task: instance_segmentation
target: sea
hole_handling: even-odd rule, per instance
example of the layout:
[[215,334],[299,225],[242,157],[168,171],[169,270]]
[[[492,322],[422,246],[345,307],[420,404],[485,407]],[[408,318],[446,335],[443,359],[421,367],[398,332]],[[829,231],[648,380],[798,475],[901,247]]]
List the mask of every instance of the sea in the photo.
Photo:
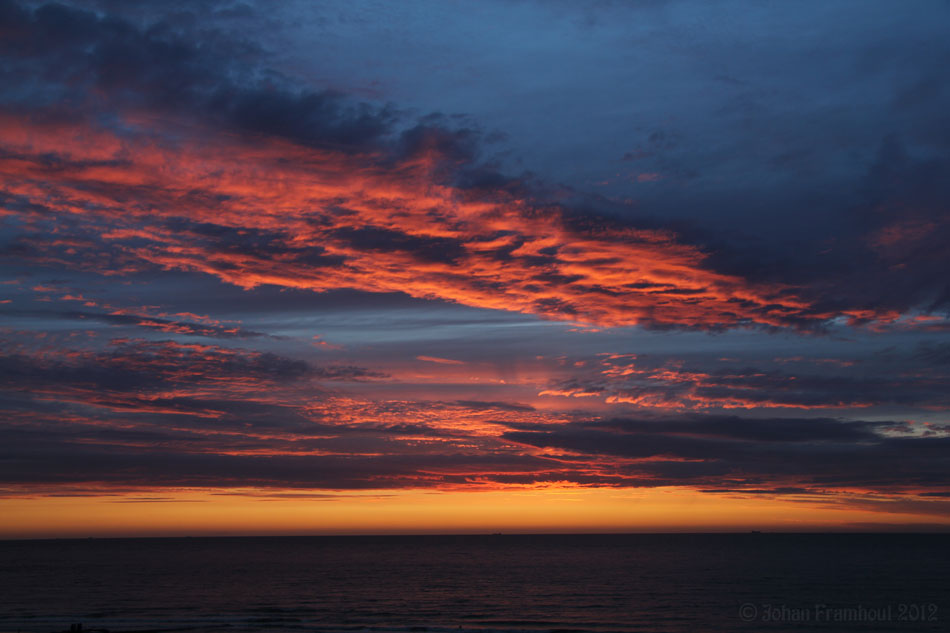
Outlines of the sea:
[[0,541],[0,632],[50,633],[59,631],[273,633],[392,632],[561,633],[755,631],[950,631],[950,534],[730,534],[358,536],[111,539]]

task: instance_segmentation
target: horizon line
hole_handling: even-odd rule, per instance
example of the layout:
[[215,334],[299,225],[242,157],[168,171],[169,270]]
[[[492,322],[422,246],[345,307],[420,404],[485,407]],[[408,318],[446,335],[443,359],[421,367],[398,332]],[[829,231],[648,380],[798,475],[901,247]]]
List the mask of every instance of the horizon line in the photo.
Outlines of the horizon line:
[[667,531],[618,532],[448,532],[426,533],[419,532],[393,533],[368,532],[362,533],[286,534],[231,534],[116,536],[80,536],[16,537],[0,538],[0,543],[35,541],[137,540],[225,539],[247,539],[280,538],[296,539],[309,538],[416,538],[463,537],[546,537],[569,536],[663,536],[674,535],[691,536],[782,535],[945,535],[950,534],[950,526],[934,526],[934,529],[898,530],[865,529],[817,530],[769,530]]

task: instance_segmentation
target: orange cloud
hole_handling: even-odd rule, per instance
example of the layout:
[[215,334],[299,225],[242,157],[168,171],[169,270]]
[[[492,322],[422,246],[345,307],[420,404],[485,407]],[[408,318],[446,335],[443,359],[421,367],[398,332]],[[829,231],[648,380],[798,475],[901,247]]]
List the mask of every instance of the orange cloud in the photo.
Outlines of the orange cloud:
[[455,365],[462,365],[466,364],[462,361],[444,358],[421,355],[416,357],[416,359],[422,361],[440,364]]
[[[630,228],[606,222],[579,224],[561,207],[541,204],[503,191],[462,190],[441,182],[436,151],[397,160],[373,153],[358,154],[306,147],[274,139],[245,140],[206,130],[163,128],[201,141],[169,140],[157,135],[154,121],[129,122],[122,133],[68,124],[50,125],[8,116],[2,120],[4,153],[0,165],[7,193],[50,209],[74,227],[53,230],[61,246],[39,257],[53,264],[86,266],[111,275],[149,267],[202,272],[247,289],[266,284],[320,291],[344,287],[374,292],[401,291],[415,297],[439,299],[477,307],[528,313],[546,318],[609,326],[651,325],[719,328],[753,323],[780,326],[835,316],[816,313],[788,287],[768,286],[710,270],[704,253],[668,231]],[[45,235],[47,214],[19,210],[24,227]],[[102,237],[96,241],[61,234],[68,230]]]

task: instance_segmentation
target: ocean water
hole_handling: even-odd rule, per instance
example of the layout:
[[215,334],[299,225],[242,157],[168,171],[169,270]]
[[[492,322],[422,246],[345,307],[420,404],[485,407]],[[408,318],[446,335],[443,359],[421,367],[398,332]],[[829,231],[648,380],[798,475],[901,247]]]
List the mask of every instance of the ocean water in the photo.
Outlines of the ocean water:
[[84,630],[135,631],[319,632],[354,631],[602,632],[807,631],[950,631],[950,535],[762,534],[421,536],[126,539],[0,541],[0,631],[50,633],[81,622]]

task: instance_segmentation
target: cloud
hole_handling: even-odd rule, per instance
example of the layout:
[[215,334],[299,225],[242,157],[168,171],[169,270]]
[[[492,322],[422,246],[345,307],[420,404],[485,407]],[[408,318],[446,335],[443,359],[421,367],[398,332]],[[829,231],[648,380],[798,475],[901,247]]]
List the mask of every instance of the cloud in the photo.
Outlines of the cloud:
[[[228,38],[221,33],[157,20],[144,29],[124,19],[56,4],[45,4],[32,11],[7,1],[2,16],[3,44],[0,50],[8,61],[6,76],[20,81],[24,89],[13,94],[13,106],[44,106],[66,100],[80,107],[69,112],[54,106],[50,115],[73,116],[85,114],[81,108],[93,106],[143,110],[194,118],[246,134],[288,138],[305,145],[357,149],[388,133],[396,114],[385,108],[351,102],[339,94],[296,89],[288,79],[273,71],[258,77],[253,63],[261,52],[244,40]],[[106,98],[107,103],[88,103],[96,94]],[[45,83],[36,81],[36,71],[42,69]]]
[[[723,271],[762,283],[784,282],[796,287],[799,297],[819,312],[848,313],[854,325],[876,320],[889,313],[894,317],[915,311],[945,313],[950,305],[950,291],[942,273],[950,263],[946,250],[941,246],[950,236],[950,222],[945,211],[950,201],[950,161],[942,158],[949,141],[932,139],[941,149],[915,143],[912,139],[887,132],[868,142],[872,149],[858,165],[863,168],[850,180],[840,180],[834,184],[834,195],[838,198],[824,213],[830,226],[820,230],[816,221],[803,221],[786,229],[785,235],[775,235],[766,227],[746,237],[741,247],[727,245],[734,237],[725,231],[705,236],[711,255],[711,264]],[[779,199],[794,194],[776,190],[770,194]],[[794,208],[778,214],[779,218],[794,217]],[[807,236],[791,232],[808,230]]]
[[[702,416],[586,419],[569,422],[530,422],[538,414],[515,410],[522,422],[508,420],[491,437],[446,433],[426,424],[397,425],[321,423],[307,415],[291,425],[255,422],[254,412],[235,405],[232,420],[200,425],[184,422],[149,426],[146,413],[107,418],[109,424],[73,421],[54,423],[55,416],[33,416],[33,425],[3,428],[0,482],[9,490],[104,489],[159,489],[165,487],[352,489],[419,488],[491,488],[556,484],[626,487],[680,486],[712,494],[817,496],[831,500],[838,496],[884,495],[891,499],[912,495],[938,499],[944,496],[948,436],[924,437],[894,422],[847,421],[828,418],[743,418],[732,416]],[[278,410],[262,405],[260,415],[271,419]],[[939,504],[929,510],[945,515],[948,507]],[[414,415],[426,412],[421,402],[414,404]]]
[[378,372],[346,365],[317,367],[302,361],[247,349],[167,341],[119,340],[103,351],[46,347],[0,358],[0,406],[6,421],[0,429],[0,483],[9,490],[118,489],[157,489],[165,487],[372,489],[411,487],[458,488],[557,485],[635,487],[676,486],[731,494],[816,495],[847,494],[920,495],[944,492],[950,436],[946,427],[894,420],[867,421],[817,417],[776,417],[647,412],[639,416],[615,416],[539,410],[531,406],[502,401],[388,399],[363,391],[345,392],[329,386],[383,377]]
[[[202,19],[217,8],[180,3],[161,19],[150,9],[103,1],[95,12],[64,5],[2,2],[0,12],[0,154],[0,260],[24,282],[2,314],[24,330],[4,332],[0,357],[0,485],[19,491],[154,489],[181,487],[335,489],[542,486],[678,486],[719,494],[809,496],[868,494],[922,497],[945,514],[947,426],[908,419],[908,411],[934,413],[950,408],[947,346],[936,339],[902,351],[785,359],[743,354],[750,341],[732,333],[677,357],[662,346],[689,347],[700,335],[602,331],[623,326],[715,332],[747,327],[868,336],[936,336],[946,331],[947,283],[947,162],[901,131],[874,130],[880,144],[855,189],[827,195],[834,220],[815,228],[811,220],[821,214],[731,156],[709,178],[722,177],[726,194],[708,197],[695,166],[716,158],[705,142],[763,158],[770,172],[824,170],[821,146],[782,145],[760,154],[758,142],[646,127],[622,162],[621,138],[611,151],[629,172],[618,177],[645,195],[668,196],[681,210],[590,195],[530,173],[512,177],[487,150],[492,139],[471,117],[411,112],[395,104],[365,102],[273,70],[264,48]],[[317,310],[433,306],[438,302],[538,317],[506,320],[519,325],[539,319],[576,322],[573,349],[626,349],[641,344],[660,353],[589,357],[554,368],[518,357],[544,337],[544,354],[558,355],[559,338],[536,334],[502,351],[499,341],[514,341],[524,329],[492,339],[482,334],[503,319],[468,310],[465,337],[445,346],[423,344],[369,310],[362,316],[391,337],[385,349],[359,337],[362,320],[314,321]],[[372,367],[396,346],[402,359],[475,368],[480,379],[495,360],[491,384],[412,385],[397,371]],[[895,95],[895,109],[925,109],[941,84],[934,76]],[[724,109],[742,119],[759,105],[754,79],[716,80],[742,93]],[[82,323],[129,328],[121,334],[174,340],[117,339],[107,345]],[[426,313],[412,327],[431,330],[460,322]],[[227,314],[236,309],[258,316],[249,325],[199,314]],[[321,365],[307,360],[315,344],[342,361]],[[715,360],[704,352],[735,345],[740,361]],[[339,349],[312,335],[327,326]],[[826,409],[851,417],[861,408],[864,420],[830,418]],[[66,276],[81,279],[72,285],[48,280]]]
[[[206,139],[201,148],[182,145],[173,155],[144,140],[116,139],[108,131],[69,127],[65,129],[34,128],[23,140],[28,157],[0,161],[10,194],[45,204],[50,211],[17,214],[37,233],[24,232],[5,255],[24,261],[125,274],[151,268],[202,272],[247,289],[264,284],[323,291],[342,287],[381,292],[401,291],[422,298],[437,298],[473,306],[538,314],[543,317],[617,325],[636,324],[718,328],[757,323],[779,326],[819,321],[832,315],[814,315],[786,289],[748,286],[743,280],[704,269],[704,255],[694,247],[677,243],[673,234],[587,222],[580,228],[565,220],[563,209],[539,207],[503,194],[487,199],[431,182],[428,162],[381,167],[369,156],[359,157],[260,140],[252,147],[219,138],[225,147]],[[73,152],[86,153],[86,137],[98,138],[95,150],[135,154],[134,166],[85,168],[77,166],[67,175],[46,169],[41,156],[54,151],[70,164]],[[38,246],[51,212],[76,225],[71,241]],[[22,128],[22,120],[6,124]]]
[[[590,464],[598,464],[597,457],[606,460],[603,471],[616,473],[618,482],[637,481],[639,485],[691,485],[711,489],[760,489],[765,483],[771,490],[805,489],[816,492],[854,488],[887,492],[905,492],[943,486],[941,474],[949,466],[945,452],[950,442],[950,435],[923,436],[906,433],[907,426],[892,422],[845,421],[827,418],[742,418],[727,416],[693,416],[644,419],[613,419],[573,423],[536,430],[515,430],[504,434],[505,439],[541,449],[586,455]],[[886,434],[904,426],[905,434]]]
[[0,356],[0,364],[3,368],[0,388],[31,393],[38,399],[57,399],[113,408],[178,411],[181,407],[215,411],[245,406],[246,394],[311,380],[322,381],[358,381],[383,377],[382,373],[355,366],[332,365],[315,367],[304,361],[279,356],[273,353],[211,345],[132,339],[114,340],[110,348],[102,351],[53,348],[37,352]]
[[921,346],[914,353],[888,354],[886,358],[868,357],[851,360],[830,358],[761,359],[743,364],[727,359],[679,359],[666,356],[608,354],[568,377],[554,380],[538,395],[572,397],[599,397],[609,403],[668,409],[850,409],[896,405],[928,410],[945,410],[950,408],[950,401],[947,397],[950,375],[938,370],[923,375],[917,366],[922,358],[933,364],[940,364],[940,347]]
[[118,310],[107,313],[77,310],[59,311],[15,310],[0,311],[0,316],[19,318],[49,318],[73,321],[95,321],[118,326],[132,326],[141,327],[171,334],[217,338],[235,338],[246,339],[264,336],[263,333],[245,329],[238,326],[196,322],[182,319],[172,319],[147,315],[130,311],[122,311]]
[[36,485],[74,483],[117,484],[128,487],[186,486],[191,487],[266,487],[320,489],[384,489],[402,487],[431,487],[459,480],[455,473],[475,474],[537,469],[540,460],[528,457],[503,457],[492,455],[402,455],[362,456],[359,460],[346,456],[316,456],[294,455],[264,456],[197,453],[172,453],[165,451],[138,451],[73,449],[58,451],[52,450],[41,453],[45,460],[55,460],[56,467],[36,461],[19,459],[17,465],[5,451],[0,471],[0,479],[9,485],[28,484]]
[[461,365],[466,364],[462,361],[451,359],[421,355],[416,357],[417,360],[439,364],[456,365]]
[[[53,62],[65,64],[54,73],[40,73],[56,91],[79,91],[67,116],[40,99],[41,88],[6,103],[1,166],[7,212],[18,216],[22,229],[2,254],[15,261],[80,268],[117,275],[158,268],[205,273],[247,289],[267,285],[323,291],[340,288],[388,292],[594,324],[719,329],[748,325],[811,327],[849,312],[849,306],[817,311],[796,289],[780,281],[761,283],[714,270],[708,253],[664,228],[638,228],[581,210],[541,201],[507,185],[458,186],[456,178],[477,169],[477,132],[447,128],[437,115],[399,133],[394,111],[351,102],[341,95],[297,90],[287,78],[258,79],[247,54],[234,55],[236,44],[215,36],[198,46],[170,26],[146,28],[68,8],[47,6],[34,12],[13,10],[7,18],[8,27],[31,39],[29,46],[5,50],[14,68],[34,76]],[[53,218],[69,238],[46,240]],[[873,319],[883,315],[866,308],[851,316]],[[16,99],[32,100],[25,110]]]
[[920,343],[917,348],[912,354],[914,358],[930,365],[939,366],[950,365],[950,342],[937,343],[935,342]]

